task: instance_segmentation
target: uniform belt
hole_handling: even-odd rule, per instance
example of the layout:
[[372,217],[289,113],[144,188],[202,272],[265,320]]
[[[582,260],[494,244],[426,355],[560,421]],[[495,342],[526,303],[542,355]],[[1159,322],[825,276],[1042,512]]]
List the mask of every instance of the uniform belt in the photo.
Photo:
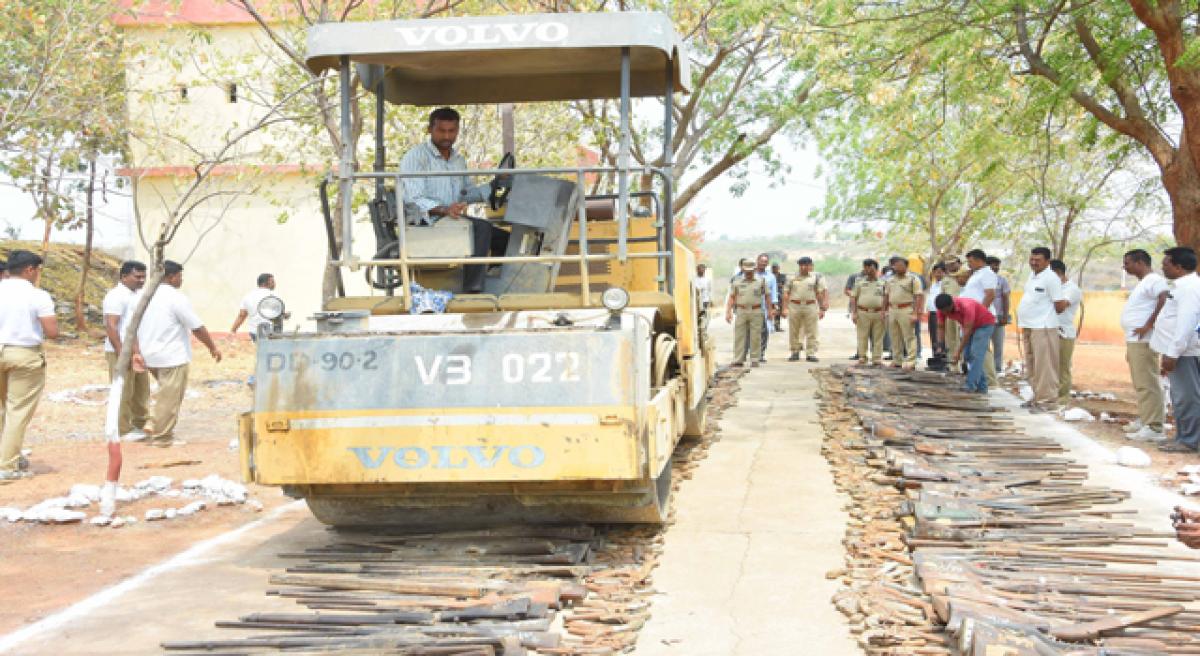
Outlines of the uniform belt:
[[857,307],[855,311],[868,312],[878,312],[882,310],[882,308],[869,308]]
[[742,305],[740,304],[736,306],[739,309],[759,309],[763,306],[761,304],[749,305]]
[[814,300],[791,300],[790,302],[794,304],[800,304],[807,305],[814,304],[817,302]]
[[909,302],[911,303],[901,303],[893,305],[892,307],[899,308],[908,308],[913,306],[913,303]]

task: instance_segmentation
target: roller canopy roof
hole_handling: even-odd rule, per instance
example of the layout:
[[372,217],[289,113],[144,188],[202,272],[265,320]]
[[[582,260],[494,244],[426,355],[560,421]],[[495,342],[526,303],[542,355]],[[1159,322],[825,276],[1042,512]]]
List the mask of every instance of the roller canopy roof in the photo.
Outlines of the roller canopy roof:
[[359,67],[365,87],[373,89],[382,70],[385,99],[396,104],[429,105],[545,101],[620,97],[621,47],[631,48],[631,95],[636,96],[663,96],[668,63],[674,71],[675,91],[685,92],[684,82],[689,81],[688,62],[682,42],[666,15],[650,12],[509,15],[397,21],[328,23],[315,26],[308,31],[306,66],[316,74],[339,67],[339,57],[346,56]]

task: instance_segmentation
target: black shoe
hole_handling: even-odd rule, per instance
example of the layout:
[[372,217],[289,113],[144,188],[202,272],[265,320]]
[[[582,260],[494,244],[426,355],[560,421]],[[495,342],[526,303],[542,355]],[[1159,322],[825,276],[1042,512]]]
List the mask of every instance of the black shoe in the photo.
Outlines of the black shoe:
[[815,356],[810,355],[806,357],[806,361],[809,362],[819,362],[819,359]]
[[800,357],[798,352],[793,352],[788,359],[790,361],[799,361]]
[[859,354],[856,353],[848,359],[852,360],[856,360],[856,361],[861,359]]
[[732,367],[743,367],[744,363],[741,361],[732,361],[729,366]]
[[883,359],[886,361],[890,361],[894,360],[894,356],[890,354],[886,354]]
[[758,363],[766,363],[767,359],[765,357],[761,357],[758,361]]

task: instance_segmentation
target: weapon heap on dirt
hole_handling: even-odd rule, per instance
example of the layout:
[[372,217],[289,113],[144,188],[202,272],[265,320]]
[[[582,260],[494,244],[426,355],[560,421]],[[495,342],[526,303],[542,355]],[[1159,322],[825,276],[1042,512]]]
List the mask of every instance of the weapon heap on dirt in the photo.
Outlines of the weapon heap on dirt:
[[1087,484],[1087,467],[1074,461],[1055,440],[1019,431],[1005,410],[990,406],[985,396],[957,392],[953,381],[938,373],[854,368],[823,372],[824,453],[833,467],[837,487],[851,498],[845,546],[847,568],[828,573],[846,585],[833,600],[848,618],[861,646],[869,654],[1000,656],[1200,654],[1200,559],[1172,543],[1173,533],[1137,527],[1135,511],[1121,506],[1128,493]]
[[[630,651],[649,616],[650,575],[657,563],[663,539],[660,527],[570,525],[566,526],[515,526],[424,532],[332,532],[329,543],[280,556],[293,564],[270,576],[268,595],[296,601],[305,611],[251,613],[215,626],[254,632],[247,637],[169,641],[161,646],[169,652],[240,654],[286,653],[395,654],[410,656],[520,656],[526,654],[601,656]],[[700,439],[682,442],[673,456],[673,487],[687,479],[719,436],[713,432],[717,417],[733,403],[741,370],[722,370],[710,388],[708,433]]]

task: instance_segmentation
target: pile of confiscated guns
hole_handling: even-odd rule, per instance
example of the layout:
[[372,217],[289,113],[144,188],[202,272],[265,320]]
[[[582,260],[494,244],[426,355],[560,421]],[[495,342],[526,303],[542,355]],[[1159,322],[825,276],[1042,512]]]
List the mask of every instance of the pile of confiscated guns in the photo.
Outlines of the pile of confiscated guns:
[[[543,526],[514,524],[470,530],[330,532],[328,539],[301,551],[278,554],[289,566],[270,575],[269,596],[299,605],[216,622],[216,627],[239,633],[228,637],[170,640],[161,645],[167,652],[190,654],[263,654],[280,652],[310,654],[394,654],[406,656],[523,656],[531,652],[544,655],[610,656],[632,650],[650,612],[650,578],[663,547],[662,526]],[[719,436],[716,419],[734,403],[743,369],[723,369],[715,376],[708,403],[709,429],[701,439],[688,441],[673,453],[673,486],[691,477]]]
[[1136,511],[1123,506],[1128,493],[1087,484],[1087,467],[1074,461],[1055,440],[1021,432],[1006,411],[990,406],[985,396],[957,392],[954,380],[937,373],[855,368],[824,372],[822,420],[825,431],[824,453],[831,463],[839,490],[848,495],[847,568],[828,573],[846,585],[834,598],[866,653],[986,656],[1200,654],[1200,557],[1177,544],[1165,523],[1156,531],[1139,526]]

